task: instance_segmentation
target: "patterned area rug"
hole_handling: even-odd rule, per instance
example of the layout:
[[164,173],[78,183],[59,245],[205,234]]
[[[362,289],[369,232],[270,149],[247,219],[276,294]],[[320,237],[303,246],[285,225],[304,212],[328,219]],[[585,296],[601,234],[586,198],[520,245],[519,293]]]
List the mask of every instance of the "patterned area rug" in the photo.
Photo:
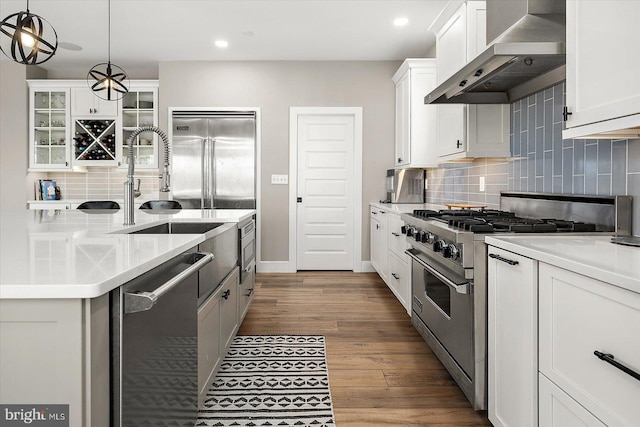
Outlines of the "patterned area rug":
[[325,356],[325,341],[323,336],[237,336],[228,353],[200,410],[196,426],[335,426]]

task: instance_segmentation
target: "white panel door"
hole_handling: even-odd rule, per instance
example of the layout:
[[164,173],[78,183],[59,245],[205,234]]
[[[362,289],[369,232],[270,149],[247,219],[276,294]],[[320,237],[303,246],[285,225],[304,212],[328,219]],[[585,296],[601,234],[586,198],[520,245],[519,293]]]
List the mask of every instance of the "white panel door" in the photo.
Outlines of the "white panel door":
[[354,232],[354,167],[355,119],[353,115],[300,114],[298,118],[298,160],[297,195],[300,201],[297,205],[297,270],[353,270]]

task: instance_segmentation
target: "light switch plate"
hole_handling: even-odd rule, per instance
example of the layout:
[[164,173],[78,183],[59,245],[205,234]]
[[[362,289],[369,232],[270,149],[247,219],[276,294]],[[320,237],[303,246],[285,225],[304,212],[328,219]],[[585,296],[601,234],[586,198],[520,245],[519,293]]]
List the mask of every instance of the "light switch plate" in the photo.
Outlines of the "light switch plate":
[[288,183],[288,175],[271,175],[271,184],[278,185],[287,185]]

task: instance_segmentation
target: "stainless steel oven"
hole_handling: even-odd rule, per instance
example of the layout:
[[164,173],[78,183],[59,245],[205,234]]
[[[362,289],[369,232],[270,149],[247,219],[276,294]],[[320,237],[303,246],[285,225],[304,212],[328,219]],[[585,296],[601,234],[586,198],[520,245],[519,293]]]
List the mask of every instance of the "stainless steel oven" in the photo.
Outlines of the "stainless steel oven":
[[419,250],[412,248],[407,252],[412,259],[412,309],[429,328],[434,336],[447,350],[469,378],[473,378],[474,374],[473,347],[473,305],[472,282],[468,279],[433,263],[429,266],[427,257]]

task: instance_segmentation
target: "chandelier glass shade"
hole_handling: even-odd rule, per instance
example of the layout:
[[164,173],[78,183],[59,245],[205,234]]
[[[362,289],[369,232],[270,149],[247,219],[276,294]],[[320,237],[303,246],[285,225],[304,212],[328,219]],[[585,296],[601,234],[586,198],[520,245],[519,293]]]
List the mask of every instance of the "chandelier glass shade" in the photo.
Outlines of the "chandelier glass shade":
[[113,101],[121,99],[129,90],[129,80],[125,71],[120,67],[111,63],[110,52],[111,54],[111,9],[110,5],[111,1],[108,0],[108,62],[104,63],[100,63],[92,67],[89,71],[87,77],[87,81],[88,85],[95,95],[102,99]]
[[10,15],[0,22],[0,49],[6,56],[19,63],[27,65],[34,65],[43,63],[52,58],[56,51],[58,46],[57,33],[50,23],[40,16],[30,13],[27,0],[27,10]]

